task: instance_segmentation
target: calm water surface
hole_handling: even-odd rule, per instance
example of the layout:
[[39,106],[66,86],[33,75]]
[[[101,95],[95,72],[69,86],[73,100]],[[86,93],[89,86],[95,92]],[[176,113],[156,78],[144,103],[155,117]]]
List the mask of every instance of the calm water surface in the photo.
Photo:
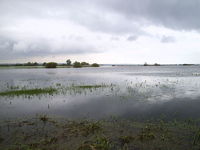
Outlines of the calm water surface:
[[43,114],[59,116],[71,118],[103,118],[112,116],[128,118],[149,119],[164,116],[168,119],[181,118],[179,119],[192,118],[200,118],[200,66],[157,66],[159,67],[150,66],[146,67],[142,66],[135,66],[119,67],[115,67],[86,68],[74,69],[76,68],[41,69],[0,69],[0,91],[7,91],[16,87],[20,89],[25,88],[27,89],[52,87],[60,89],[65,87],[69,87],[73,85],[98,85],[103,84],[108,85],[107,87],[87,89],[67,90],[66,92],[53,95],[45,95],[26,97],[28,96],[0,97],[0,119],[7,119],[17,117],[32,116],[38,114]]

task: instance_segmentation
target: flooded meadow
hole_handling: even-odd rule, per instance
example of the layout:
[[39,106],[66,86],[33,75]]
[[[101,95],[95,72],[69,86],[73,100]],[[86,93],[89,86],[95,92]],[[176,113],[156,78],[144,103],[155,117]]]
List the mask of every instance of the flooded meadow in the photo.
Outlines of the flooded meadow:
[[[68,68],[46,69],[42,68],[38,69],[0,69],[0,120],[1,124],[0,131],[0,145],[6,149],[30,149],[76,149],[80,150],[129,149],[173,149],[198,149],[200,144],[199,120],[200,116],[200,66],[194,66],[104,66],[97,68]],[[61,143],[65,143],[63,145],[57,146]]]

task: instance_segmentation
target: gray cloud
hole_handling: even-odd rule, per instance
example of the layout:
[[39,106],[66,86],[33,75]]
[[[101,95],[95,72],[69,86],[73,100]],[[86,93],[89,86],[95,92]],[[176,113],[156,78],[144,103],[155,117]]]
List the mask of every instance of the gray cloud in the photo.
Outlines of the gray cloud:
[[56,40],[55,43],[46,39],[40,39],[34,40],[36,39],[26,40],[22,40],[16,39],[11,40],[1,36],[0,39],[0,58],[3,59],[18,58],[40,56],[54,55],[65,54],[75,54],[94,53],[98,53],[98,52],[93,45],[85,44],[84,44],[79,41],[68,41],[68,43],[62,45],[56,46]]
[[134,41],[138,39],[138,36],[134,35],[132,35],[128,37],[127,40],[130,41]]
[[171,36],[164,36],[161,38],[161,42],[164,43],[174,43],[175,42],[175,38]]
[[109,39],[112,41],[119,41],[121,39],[119,37],[113,36]]
[[198,0],[191,0],[193,1],[187,0],[141,0],[125,0],[127,1],[119,0],[108,0],[110,1],[103,0],[104,2],[103,8],[104,7],[117,13],[123,14],[125,16],[130,19],[137,19],[141,21],[146,21],[151,23],[155,25],[163,25],[163,26],[179,30],[199,30],[200,28],[200,22],[199,18],[200,10],[200,1]]
[[77,0],[72,1],[68,0],[57,0],[59,1],[52,0],[46,1],[48,0],[41,1],[37,0],[33,1],[29,0],[11,0],[5,1],[7,0],[2,0],[0,3],[0,9],[1,17],[0,15],[1,20],[0,24],[8,24],[17,20],[29,19],[31,18],[36,19],[40,18],[41,19],[45,18],[57,20],[59,19],[64,20],[70,20],[87,28],[94,31],[104,32],[114,34],[126,34],[132,32],[140,34],[143,34],[144,32],[137,23],[124,17],[123,15],[108,10],[104,7],[103,3],[99,5],[99,1]]
[[[14,56],[30,56],[58,54],[94,53],[99,52],[99,41],[104,40],[107,35],[110,37],[118,37],[110,40],[117,40],[124,36],[129,41],[134,41],[141,36],[149,34],[144,31],[143,27],[156,26],[162,26],[176,30],[192,30],[199,31],[200,27],[200,21],[199,17],[200,13],[200,0],[117,0],[47,0],[0,0],[0,58]],[[163,36],[160,42],[164,43],[175,42],[175,38],[170,36]],[[95,37],[99,34],[103,34],[101,40],[95,41]],[[70,22],[71,26],[70,26],[65,22]],[[57,25],[58,21],[61,26]],[[29,22],[28,25],[24,23]],[[68,37],[63,39],[62,37]]]
[[1,19],[8,19],[8,17],[12,17],[12,19],[32,17],[64,19],[71,19],[85,26],[94,30],[109,32],[125,32],[133,30],[140,30],[137,25],[146,22],[154,24],[161,25],[171,28],[183,30],[200,30],[200,22],[199,18],[200,10],[200,0],[194,0],[191,1],[187,0],[141,0],[125,0],[95,0],[91,1],[87,0],[72,0],[74,1],[66,0],[42,0],[44,1],[36,0],[1,0],[0,7]]

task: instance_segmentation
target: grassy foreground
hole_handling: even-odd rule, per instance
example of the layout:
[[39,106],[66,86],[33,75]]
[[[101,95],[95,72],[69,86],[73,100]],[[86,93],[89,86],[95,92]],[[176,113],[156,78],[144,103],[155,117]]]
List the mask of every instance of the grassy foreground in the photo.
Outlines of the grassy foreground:
[[52,119],[45,115],[44,115],[31,119],[24,119],[16,121],[6,122],[2,122],[0,127],[0,148],[3,150],[198,150],[200,147],[200,129],[196,121],[189,120],[181,122],[174,121],[172,122],[157,121],[149,122],[140,122],[127,120],[117,119],[102,120],[98,121],[92,120],[76,120]]

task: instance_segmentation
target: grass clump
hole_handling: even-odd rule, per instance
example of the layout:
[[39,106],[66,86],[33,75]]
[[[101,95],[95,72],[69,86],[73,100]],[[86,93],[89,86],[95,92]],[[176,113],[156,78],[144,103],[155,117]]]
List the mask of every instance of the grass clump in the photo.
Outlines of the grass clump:
[[193,139],[193,145],[199,145],[200,147],[200,130],[196,132]]
[[132,136],[121,136],[120,138],[119,136],[120,143],[123,145],[128,144],[136,138]]
[[98,88],[102,88],[107,86],[105,85],[76,85],[78,86],[73,86],[73,88],[87,89]]
[[0,92],[0,96],[13,96],[28,95],[33,95],[48,94],[50,95],[56,92],[57,90],[53,88],[48,88],[40,89],[42,88],[38,88],[34,89],[28,89],[14,90],[10,91]]
[[93,145],[96,150],[110,150],[112,147],[112,145],[110,141],[105,137],[98,137],[94,143]]
[[96,138],[95,140],[90,142],[90,144],[83,144],[76,150],[110,150],[112,149],[112,145],[108,138],[104,137],[96,137]]
[[65,125],[65,128],[68,134],[69,132],[73,137],[73,135],[78,136],[76,135],[88,136],[89,134],[93,134],[100,131],[101,129],[101,124],[98,122],[82,121],[80,122],[74,121],[71,122]]
[[45,122],[46,122],[50,119],[45,115],[41,115],[40,117],[39,115],[39,120]]
[[141,142],[147,141],[154,140],[156,137],[154,133],[152,131],[151,127],[147,126],[146,127],[142,129],[142,130],[138,135],[138,140],[143,141]]

